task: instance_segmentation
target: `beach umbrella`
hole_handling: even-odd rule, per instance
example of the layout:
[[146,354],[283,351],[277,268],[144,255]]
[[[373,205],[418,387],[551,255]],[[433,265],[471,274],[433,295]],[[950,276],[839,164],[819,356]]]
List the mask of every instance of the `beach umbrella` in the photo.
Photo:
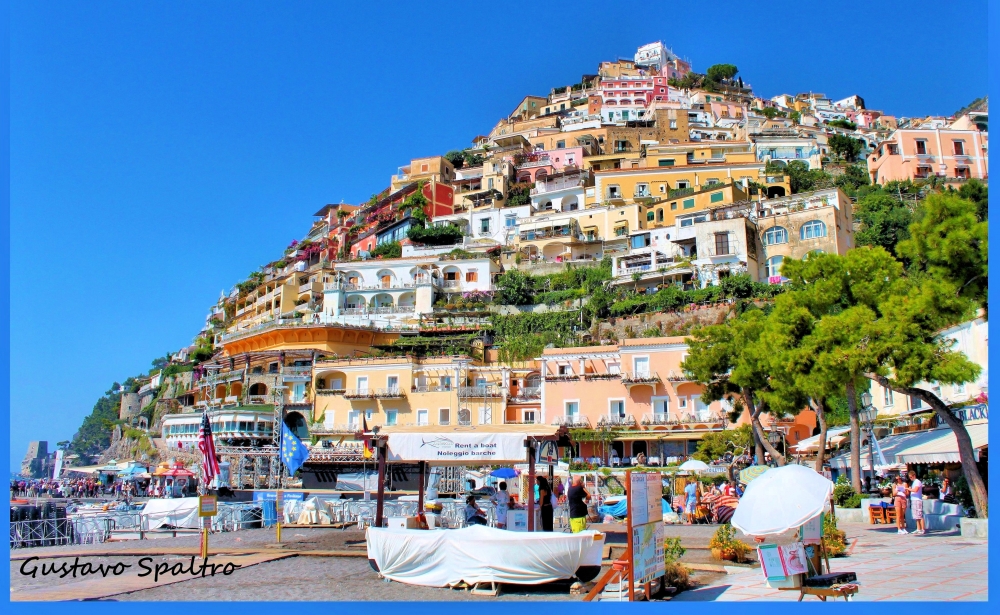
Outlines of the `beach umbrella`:
[[752,465],[740,471],[739,478],[741,483],[748,484],[755,479],[762,475],[771,468],[768,466],[756,465]]
[[492,471],[490,475],[499,478],[513,478],[517,476],[517,471],[513,469],[509,468],[500,468]]
[[704,462],[694,459],[690,459],[679,466],[679,470],[687,472],[696,473],[702,472],[708,470],[709,466]]
[[822,513],[833,491],[833,483],[810,468],[796,464],[770,469],[749,483],[731,520],[732,526],[749,536],[779,535],[801,526],[811,519]]

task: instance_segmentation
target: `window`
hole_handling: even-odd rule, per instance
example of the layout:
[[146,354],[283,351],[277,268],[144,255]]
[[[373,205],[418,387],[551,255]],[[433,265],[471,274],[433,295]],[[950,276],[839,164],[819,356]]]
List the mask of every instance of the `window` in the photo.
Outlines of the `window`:
[[505,228],[509,228],[508,229],[516,227],[517,223],[515,216],[505,216]]
[[650,196],[649,188],[648,184],[644,183],[636,184],[635,193],[635,197],[646,197]]
[[634,357],[634,370],[637,376],[649,376],[649,357]]
[[387,388],[391,390],[398,390],[398,376],[387,376]]
[[357,377],[357,389],[360,391],[368,391],[368,379],[365,375],[364,377]]
[[916,153],[919,155],[927,155],[926,140],[917,140],[915,143],[916,149]]
[[490,218],[482,218],[480,221],[480,231],[483,233],[489,233],[491,228],[491,222]]
[[556,142],[556,149],[561,149],[565,148],[565,143],[564,139]]
[[692,208],[695,206],[695,200],[696,199],[693,198],[689,199],[685,199],[682,203],[682,205],[683,209],[687,209]]
[[677,204],[678,203],[674,202],[670,204],[670,209],[672,210],[676,210],[677,208]]
[[571,375],[573,374],[571,366],[567,365],[558,365],[558,375],[562,376]]
[[677,130],[677,120],[669,120],[669,128],[673,130]]
[[274,374],[278,373],[278,363],[274,362],[276,363],[271,363],[268,367],[268,373]]
[[964,148],[964,141],[960,140],[957,140],[953,142],[954,144],[954,154],[957,156],[965,156]]
[[620,237],[626,236],[628,233],[628,225],[626,224],[628,223],[615,227],[615,236]]
[[715,233],[715,256],[731,255],[729,237],[729,233]]
[[617,199],[621,197],[620,187],[616,185],[612,185],[608,187],[608,199]]
[[653,211],[648,211],[647,214],[647,222],[653,222],[655,219],[655,212]]
[[931,167],[927,166],[917,166],[914,174],[915,178],[925,178],[929,177],[932,172]]
[[576,418],[579,414],[579,403],[575,401],[571,402],[565,402],[565,413],[567,418]]
[[771,256],[766,262],[767,277],[776,277],[780,276],[780,271],[783,260],[783,256]]
[[680,221],[680,225],[683,229],[683,227],[688,227],[693,226],[694,222],[694,218],[685,218],[681,220]]
[[386,426],[392,426],[396,425],[397,419],[397,410],[386,410]]
[[676,160],[672,159],[660,159],[658,162],[658,166],[661,167],[669,167],[674,166]]
[[899,148],[897,144],[888,144],[887,146],[888,154],[891,155],[898,155],[899,153]]
[[710,196],[710,202],[715,203],[723,201],[724,197],[724,195],[722,191],[714,193]]
[[458,411],[458,424],[466,426],[471,425],[471,412],[468,408],[463,408]]
[[663,222],[664,220],[664,212],[662,208],[658,208],[656,212],[656,217],[658,222]]
[[910,409],[913,410],[921,409],[923,406],[922,400],[918,397],[911,396],[909,397],[910,405]]
[[524,410],[523,413],[522,422],[526,424],[531,424],[535,423],[535,410]]
[[492,178],[488,178],[487,187],[489,189],[493,189],[494,187],[494,179]]
[[763,237],[763,242],[765,246],[770,245],[783,244],[788,243],[788,236],[787,231],[784,227],[776,226],[766,230]]
[[649,234],[643,234],[631,237],[631,247],[635,249],[647,247],[650,243]]
[[429,168],[430,167],[426,164],[422,164],[421,167],[421,172],[424,173],[428,172]]
[[961,383],[953,385],[954,395],[966,395],[966,387],[965,383]]
[[825,237],[827,235],[826,226],[821,220],[813,220],[804,224],[801,228],[800,234],[802,240]]
[[614,419],[615,418],[625,418],[625,404],[624,400],[609,400],[609,416]]
[[447,391],[451,391],[451,376],[441,376],[439,380],[442,390]]
[[685,189],[690,187],[690,185],[688,181],[678,181],[677,184],[677,188],[678,190]]
[[667,185],[665,184],[659,184],[658,188],[660,194],[665,194],[667,191]]
[[955,178],[961,178],[968,179],[971,177],[970,173],[970,169],[967,167],[957,167],[955,170]]
[[450,422],[450,408],[440,408],[439,411],[439,425],[448,425]]

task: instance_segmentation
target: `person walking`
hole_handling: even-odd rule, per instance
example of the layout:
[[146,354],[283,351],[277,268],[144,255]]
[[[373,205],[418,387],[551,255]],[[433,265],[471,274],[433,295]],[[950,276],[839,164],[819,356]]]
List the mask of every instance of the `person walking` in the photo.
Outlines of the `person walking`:
[[583,485],[583,477],[579,475],[572,477],[571,485],[567,494],[570,522],[570,528],[572,533],[578,533],[586,529],[586,521],[588,510],[587,506],[590,501],[591,497],[589,493]]
[[686,524],[690,525],[693,523],[698,497],[698,488],[699,484],[697,480],[690,481],[685,487],[684,490],[686,498],[685,507]]
[[908,474],[911,482],[908,490],[910,501],[911,513],[916,525],[915,534],[921,535],[925,534],[925,530],[923,510],[923,483],[917,477],[915,471],[910,470]]
[[898,475],[896,478],[893,492],[898,534],[908,534],[906,527],[906,514],[908,489],[902,476]]
[[539,476],[536,480],[538,488],[538,501],[541,518],[542,531],[550,532],[554,531],[554,513],[553,496],[550,485],[545,477]]

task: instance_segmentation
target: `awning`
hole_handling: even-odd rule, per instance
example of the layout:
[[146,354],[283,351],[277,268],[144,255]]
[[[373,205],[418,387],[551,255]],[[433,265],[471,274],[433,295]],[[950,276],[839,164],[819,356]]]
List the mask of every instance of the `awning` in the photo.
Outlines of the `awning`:
[[[951,428],[932,430],[938,434],[934,439],[910,447],[898,453],[897,458],[900,463],[913,464],[952,463],[959,463],[960,459],[956,437]],[[970,436],[977,461],[979,460],[980,450],[988,446],[988,424],[984,423],[965,426]]]
[[381,431],[388,436],[387,449],[387,460],[397,462],[430,461],[438,465],[496,464],[523,461],[526,455],[524,443],[529,438],[537,440],[556,440],[566,428],[558,426],[537,424],[532,425],[446,426],[386,427]]
[[[878,440],[878,444],[886,460],[891,465],[905,462],[899,456],[910,449],[926,444],[944,436],[950,436],[952,449],[956,452],[954,458],[957,462],[957,446],[950,428],[939,428],[931,430],[927,430],[891,435]],[[846,452],[830,459],[831,468],[840,469],[846,469],[850,467],[850,452]],[[861,452],[862,468],[869,468],[868,447],[864,446]],[[879,458],[876,453],[876,464]],[[970,436],[972,432],[971,427],[978,426],[970,426]],[[917,463],[915,460],[907,463]],[[921,463],[929,463],[925,461]]]
[[[848,433],[851,427],[837,427],[839,428],[828,429],[826,442],[827,448],[840,443],[844,440],[843,434]],[[802,440],[792,447],[799,452],[818,451],[820,435],[816,435]]]

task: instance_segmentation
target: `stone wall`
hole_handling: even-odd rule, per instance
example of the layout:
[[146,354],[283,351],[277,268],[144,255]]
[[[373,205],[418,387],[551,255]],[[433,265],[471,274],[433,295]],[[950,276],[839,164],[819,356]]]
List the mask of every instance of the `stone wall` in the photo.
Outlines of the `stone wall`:
[[122,394],[119,415],[119,420],[128,420],[138,416],[141,412],[142,407],[138,393],[127,392]]

